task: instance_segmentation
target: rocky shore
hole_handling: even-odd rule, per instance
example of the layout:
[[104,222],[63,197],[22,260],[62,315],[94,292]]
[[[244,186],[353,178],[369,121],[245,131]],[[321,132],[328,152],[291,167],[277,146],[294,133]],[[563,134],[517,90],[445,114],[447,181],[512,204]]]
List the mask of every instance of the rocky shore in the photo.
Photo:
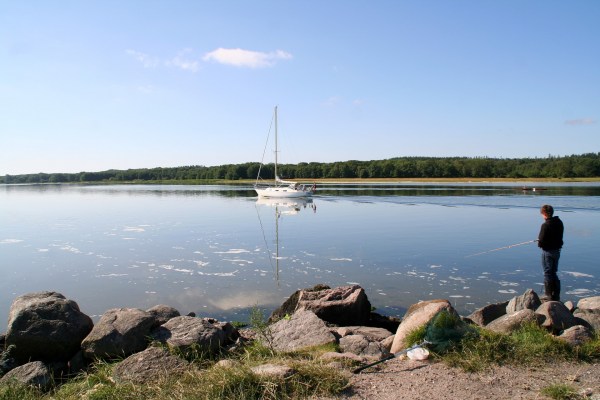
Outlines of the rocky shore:
[[[227,353],[256,340],[277,351],[288,352],[314,346],[333,344],[339,351],[322,354],[321,358],[336,368],[343,368],[352,363],[364,364],[374,362],[406,348],[409,344],[406,337],[416,329],[425,326],[442,310],[458,317],[450,301],[441,299],[417,303],[411,306],[402,319],[386,317],[371,312],[371,305],[363,288],[357,285],[332,288],[320,284],[314,288],[297,291],[279,308],[273,312],[263,330],[236,329],[231,323],[188,315],[183,317],[175,308],[160,304],[147,310],[120,308],[106,311],[96,324],[80,310],[76,302],[56,292],[29,293],[16,298],[11,305],[6,333],[0,335],[0,384],[14,380],[46,390],[70,379],[88,368],[96,360],[119,360],[113,371],[114,382],[130,382],[141,384],[154,380],[165,374],[175,374],[191,367],[185,356],[191,354],[219,354],[221,364],[227,364]],[[600,329],[600,296],[581,299],[577,302],[542,301],[532,289],[504,303],[491,304],[460,318],[464,324],[474,324],[498,333],[509,334],[524,324],[534,322],[571,346],[578,346],[594,337],[594,333]],[[252,371],[257,374],[294,374],[293,370],[285,366],[263,365]],[[592,389],[592,395],[600,395],[600,388]],[[354,382],[360,386],[360,377]]]

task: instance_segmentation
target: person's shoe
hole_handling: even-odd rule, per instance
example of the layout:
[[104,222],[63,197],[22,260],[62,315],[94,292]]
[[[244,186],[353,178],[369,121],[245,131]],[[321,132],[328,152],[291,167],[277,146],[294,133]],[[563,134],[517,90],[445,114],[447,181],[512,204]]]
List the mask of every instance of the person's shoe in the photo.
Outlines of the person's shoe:
[[553,285],[551,281],[544,281],[544,293],[545,294],[540,297],[541,302],[545,302],[552,301],[553,299],[553,293],[554,289]]
[[560,301],[560,298],[561,284],[560,280],[556,279],[553,283],[552,287],[551,300],[554,301]]

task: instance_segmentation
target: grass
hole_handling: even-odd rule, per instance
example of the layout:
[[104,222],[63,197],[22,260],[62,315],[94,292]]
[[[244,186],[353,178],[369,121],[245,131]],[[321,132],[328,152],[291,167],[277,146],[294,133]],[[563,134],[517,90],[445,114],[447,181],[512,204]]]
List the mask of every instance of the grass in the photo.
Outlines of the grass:
[[565,384],[554,384],[549,386],[542,389],[541,394],[555,400],[573,400],[582,398],[572,386]]
[[573,348],[564,342],[547,333],[544,329],[534,324],[528,324],[509,335],[498,334],[484,329],[479,329],[479,336],[475,338],[468,338],[445,354],[438,356],[448,364],[472,372],[483,370],[493,365],[528,365],[545,364],[556,361],[571,361],[590,362],[598,359],[600,354],[600,334],[596,334],[594,339],[579,347]]

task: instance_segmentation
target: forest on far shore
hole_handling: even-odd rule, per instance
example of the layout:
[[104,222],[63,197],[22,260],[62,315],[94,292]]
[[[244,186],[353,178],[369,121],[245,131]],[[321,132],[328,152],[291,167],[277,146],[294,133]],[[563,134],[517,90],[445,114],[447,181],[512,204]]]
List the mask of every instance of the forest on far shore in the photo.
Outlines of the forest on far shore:
[[[560,156],[550,156],[543,158],[502,158],[434,157],[402,157],[382,160],[360,161],[353,160],[341,162],[322,163],[316,162],[278,165],[278,174],[283,179],[295,179],[300,180],[354,178],[404,178],[408,179],[431,178],[505,178],[513,179],[528,178],[585,178],[600,177],[600,153],[587,153],[582,155]],[[213,166],[191,166],[118,170],[110,170],[98,172],[62,173],[44,173],[0,176],[0,183],[9,184],[36,183],[112,182],[149,181],[182,181],[237,180],[256,179],[260,167],[261,179],[274,179],[274,164],[261,165],[256,162],[248,163]]]

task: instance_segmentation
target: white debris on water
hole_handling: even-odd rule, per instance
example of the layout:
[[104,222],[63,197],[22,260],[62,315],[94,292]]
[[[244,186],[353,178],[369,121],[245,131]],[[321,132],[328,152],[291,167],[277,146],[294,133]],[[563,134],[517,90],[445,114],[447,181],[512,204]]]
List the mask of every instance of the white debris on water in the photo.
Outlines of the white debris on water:
[[563,271],[564,274],[567,274],[577,278],[583,278],[581,277],[590,278],[594,278],[594,276],[592,275],[579,272],[571,271]]
[[24,241],[20,239],[2,239],[4,240],[0,240],[0,244],[14,244],[19,243]]

